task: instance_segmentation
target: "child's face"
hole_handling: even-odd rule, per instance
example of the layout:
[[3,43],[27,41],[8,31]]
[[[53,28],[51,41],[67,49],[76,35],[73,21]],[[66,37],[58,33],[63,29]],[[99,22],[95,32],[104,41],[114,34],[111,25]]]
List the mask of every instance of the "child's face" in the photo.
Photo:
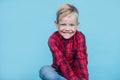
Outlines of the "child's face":
[[60,23],[56,23],[57,28],[58,26],[58,32],[64,37],[62,38],[68,39],[72,37],[76,32],[77,28],[79,24],[76,16],[72,15],[74,16],[71,16],[69,15],[64,17],[58,22]]

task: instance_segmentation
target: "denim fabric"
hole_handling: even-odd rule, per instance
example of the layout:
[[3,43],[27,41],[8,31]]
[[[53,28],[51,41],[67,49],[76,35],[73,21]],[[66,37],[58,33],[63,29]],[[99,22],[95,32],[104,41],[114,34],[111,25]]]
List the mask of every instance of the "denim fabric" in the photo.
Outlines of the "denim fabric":
[[59,72],[56,72],[54,68],[50,66],[44,66],[40,69],[39,74],[40,78],[43,80],[68,80],[66,79],[59,74]]

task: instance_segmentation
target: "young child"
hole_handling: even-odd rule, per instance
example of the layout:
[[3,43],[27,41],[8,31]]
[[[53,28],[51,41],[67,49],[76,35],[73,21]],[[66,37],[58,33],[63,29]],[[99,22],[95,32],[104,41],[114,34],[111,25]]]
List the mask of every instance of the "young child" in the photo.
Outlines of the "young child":
[[50,37],[48,41],[48,44],[52,53],[53,59],[53,64],[50,66],[45,66],[40,69],[40,76],[42,79],[43,80],[89,80],[88,73],[87,63],[88,65],[87,56],[86,50],[87,50],[85,39],[85,37],[83,33],[77,30],[78,26],[79,26],[78,17],[79,13],[78,11],[73,5],[69,4],[63,4],[59,9],[57,13],[57,18],[55,22],[56,28],[57,26],[58,31],[54,32]]

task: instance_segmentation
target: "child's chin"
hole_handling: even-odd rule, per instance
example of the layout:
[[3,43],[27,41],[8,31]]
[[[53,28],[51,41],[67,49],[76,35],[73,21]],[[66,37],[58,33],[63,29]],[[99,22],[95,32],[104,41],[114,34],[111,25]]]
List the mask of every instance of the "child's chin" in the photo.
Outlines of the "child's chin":
[[70,39],[71,37],[70,35],[69,37],[63,36],[64,39]]
[[64,39],[69,39],[75,34],[60,34],[62,35]]

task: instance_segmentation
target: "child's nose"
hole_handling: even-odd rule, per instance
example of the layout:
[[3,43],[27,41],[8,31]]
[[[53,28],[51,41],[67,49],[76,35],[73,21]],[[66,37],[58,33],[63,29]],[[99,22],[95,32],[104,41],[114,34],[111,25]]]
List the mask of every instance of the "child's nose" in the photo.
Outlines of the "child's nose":
[[70,26],[67,25],[66,28],[66,30],[70,30]]

